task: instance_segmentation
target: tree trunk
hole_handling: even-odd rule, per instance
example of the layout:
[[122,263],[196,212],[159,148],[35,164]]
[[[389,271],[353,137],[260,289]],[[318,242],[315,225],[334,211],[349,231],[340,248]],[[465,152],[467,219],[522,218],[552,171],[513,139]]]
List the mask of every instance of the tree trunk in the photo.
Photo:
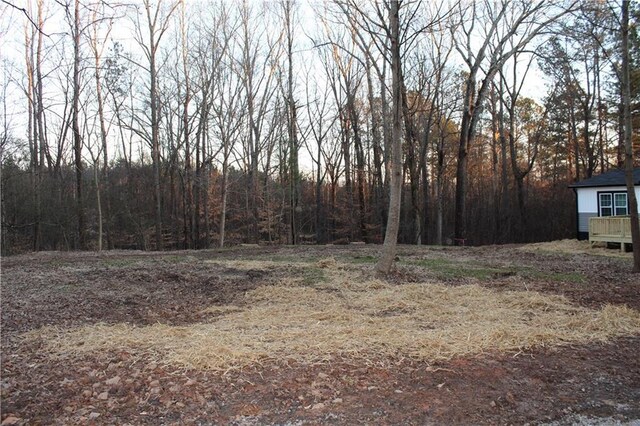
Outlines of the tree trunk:
[[73,75],[73,92],[72,127],[74,146],[74,156],[76,180],[76,203],[78,239],[78,248],[82,250],[86,248],[85,215],[83,199],[83,184],[82,179],[83,175],[82,148],[83,143],[80,131],[79,118],[80,84],[80,7],[79,0],[75,0],[74,7],[73,40],[74,52]]
[[498,184],[499,175],[498,172],[498,143],[499,139],[498,134],[498,119],[497,104],[498,100],[495,91],[495,85],[492,85],[490,96],[491,108],[491,126],[492,132],[491,143],[492,165],[492,177],[491,181],[492,187],[491,189],[492,221],[491,231],[493,236],[492,241],[493,245],[498,243],[498,229],[500,221],[500,216]]
[[407,145],[406,161],[410,182],[410,187],[412,214],[413,234],[412,240],[416,245],[421,245],[421,212],[419,186],[419,164],[420,160],[416,151],[418,151],[418,141],[416,127],[410,112],[409,108],[406,88],[403,82],[403,77],[401,74],[400,78],[401,86],[402,112],[404,120]]
[[[206,159],[203,163],[201,189],[203,195],[202,200],[205,225],[205,231],[204,248],[207,249],[211,246],[211,228],[209,207],[210,163],[207,158],[206,143],[206,138],[207,132],[204,132],[202,136],[202,157]],[[200,221],[196,221],[197,225]]]
[[443,218],[444,202],[443,185],[444,163],[444,152],[443,148],[444,144],[444,136],[440,135],[441,140],[439,142],[439,146],[437,156],[436,186],[436,244],[441,246],[443,243]]
[[474,125],[475,106],[476,102],[475,93],[476,88],[475,73],[472,72],[467,79],[466,84],[463,115],[460,130],[460,137],[458,149],[456,176],[455,209],[454,237],[456,244],[462,244],[467,237],[466,232],[466,200],[467,180],[468,158],[468,150],[475,130]]
[[102,251],[103,243],[103,219],[101,199],[101,194],[99,178],[98,169],[98,161],[96,161],[94,165],[94,178],[96,189],[96,204],[98,216],[98,246],[97,251],[100,252]]
[[[371,116],[371,135],[373,150],[374,173],[373,177],[374,199],[374,210],[379,212],[379,220],[382,225],[385,221],[384,208],[384,192],[382,172],[382,151],[380,129],[380,122],[379,111],[374,102],[374,91],[371,73],[370,60],[369,55],[365,55],[366,73],[368,93],[368,99]],[[382,232],[380,236],[384,235]]]
[[152,155],[153,169],[154,200],[155,208],[155,244],[156,250],[160,251],[163,249],[162,228],[162,204],[161,193],[160,170],[159,122],[159,113],[157,85],[156,55],[158,39],[156,39],[156,21],[151,15],[150,5],[148,0],[146,0],[145,6],[147,17],[149,36],[149,45],[148,49],[149,57],[150,92],[151,134]]
[[468,135],[465,129],[469,118],[465,111],[463,118],[463,122],[458,151],[456,175],[455,211],[454,235],[456,244],[463,242],[466,237],[466,199],[467,177],[467,168],[468,160],[467,156],[468,142]]
[[202,194],[202,173],[205,161],[204,155],[202,155],[198,146],[196,144],[195,161],[195,175],[192,181],[193,189],[194,193],[193,198],[195,203],[191,217],[191,220],[193,224],[193,231],[192,235],[195,243],[195,247],[198,248],[200,233],[200,218]]
[[36,212],[33,224],[33,234],[32,247],[33,251],[39,251],[41,242],[40,239],[40,218],[39,179],[38,163],[37,110],[38,109],[36,92],[33,57],[34,44],[33,35],[35,30],[31,30],[31,36],[28,31],[29,27],[25,26],[25,62],[27,81],[26,93],[28,104],[27,136],[28,140],[30,157],[29,166],[30,181],[33,199]]
[[[46,135],[45,134],[43,90],[42,60],[43,52],[43,34],[40,30],[38,37],[35,66],[35,91],[36,101],[35,118],[34,147],[36,177],[35,181],[36,215],[36,220],[35,245],[38,250],[42,249],[42,192],[44,165],[43,157],[44,157]],[[37,5],[38,21],[39,28],[42,29],[44,24],[43,0],[39,0]]]
[[353,194],[353,188],[351,176],[352,175],[351,166],[350,128],[349,121],[344,115],[344,112],[341,112],[342,136],[342,147],[344,162],[345,189],[347,200],[347,209],[349,213],[347,216],[348,229],[350,242],[354,239],[353,220],[352,213],[354,209]]
[[[186,212],[188,223],[188,231],[187,238],[188,244],[187,248],[198,248],[199,235],[196,232],[195,226],[196,218],[196,213],[194,207],[193,182],[191,158],[190,133],[189,112],[189,104],[191,100],[191,90],[188,65],[188,41],[186,31],[185,8],[185,2],[182,2],[180,20],[181,48],[185,90],[182,114],[183,140],[185,148],[185,182]],[[199,147],[196,144],[196,151]]]
[[[502,190],[501,213],[500,242],[507,242],[511,231],[511,207],[509,190],[508,167],[508,158],[507,154],[508,150],[506,134],[504,126],[504,104],[501,100],[498,117],[498,124],[499,138],[501,150],[501,182]],[[502,79],[500,79],[500,92],[497,98],[502,99],[504,92],[504,88]]]
[[317,152],[318,158],[316,162],[316,173],[315,196],[316,209],[315,216],[316,243],[320,244],[324,243],[324,231],[323,220],[324,214],[322,207],[322,175],[321,171],[322,147],[321,148],[322,139],[318,137],[317,144]]
[[[102,93],[102,86],[100,76],[101,63],[100,62],[101,56],[98,50],[97,41],[97,35],[94,35],[93,45],[95,64],[95,74],[96,96],[100,126],[100,134],[101,138],[103,159],[102,170],[102,176],[100,184],[106,189],[105,194],[105,213],[106,219],[104,223],[106,229],[107,248],[112,249],[112,243],[110,227],[110,207],[108,177],[109,168],[108,157],[107,130],[104,113],[104,101]],[[102,227],[102,221],[100,221],[99,226]],[[96,183],[98,183],[97,176]]]
[[399,0],[390,0],[390,47],[392,63],[393,116],[392,139],[392,156],[389,211],[384,243],[382,252],[376,266],[377,274],[387,274],[391,271],[396,255],[400,216],[402,184],[402,155],[401,134],[402,130],[401,123],[402,117],[401,80],[401,68],[399,29]]
[[391,161],[392,132],[389,121],[389,113],[387,91],[385,80],[386,68],[386,61],[383,64],[383,74],[380,78],[381,100],[381,108],[383,132],[383,154],[384,172],[383,189],[382,193],[383,195],[381,212],[382,229],[381,231],[382,235],[386,235],[386,226],[388,219],[388,214],[391,172]]
[[356,157],[356,172],[357,182],[358,204],[358,217],[359,237],[365,241],[368,240],[366,228],[365,184],[365,167],[364,152],[361,139],[359,125],[359,118],[356,110],[355,99],[355,94],[352,93],[348,95],[350,99],[348,102],[349,113],[353,131],[355,153]]
[[624,116],[625,166],[625,178],[629,203],[631,227],[633,251],[633,272],[640,273],[640,225],[638,217],[638,204],[636,196],[633,175],[633,156],[632,135],[631,104],[630,66],[629,61],[629,0],[623,0],[622,5],[622,82],[623,95],[622,99]]
[[297,216],[299,207],[300,189],[300,179],[298,159],[297,120],[297,107],[295,101],[293,92],[294,88],[293,81],[293,43],[292,0],[284,0],[285,23],[287,36],[287,61],[288,65],[287,82],[288,130],[289,136],[289,169],[290,174],[289,178],[290,188],[290,242],[295,246],[298,242],[298,221]]
[[226,220],[227,200],[227,182],[228,176],[226,153],[225,151],[225,157],[223,161],[222,170],[221,193],[221,209],[220,214],[219,237],[219,246],[220,248],[224,247],[225,237]]

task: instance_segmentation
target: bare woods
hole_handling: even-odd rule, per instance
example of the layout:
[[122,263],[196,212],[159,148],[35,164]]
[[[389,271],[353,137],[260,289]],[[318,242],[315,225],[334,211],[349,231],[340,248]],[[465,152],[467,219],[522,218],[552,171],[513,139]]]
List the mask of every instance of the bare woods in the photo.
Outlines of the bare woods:
[[[85,0],[30,0],[25,3],[2,2],[0,35],[10,49],[3,48],[1,155],[2,175],[2,254],[44,250],[135,248],[149,250],[220,247],[240,243],[308,244],[359,241],[380,243],[384,240],[389,216],[398,220],[397,242],[413,244],[486,244],[548,240],[575,236],[575,198],[568,184],[639,158],[640,84],[639,7],[637,3],[501,0],[444,2],[416,1],[364,2],[352,0],[316,1],[200,1],[144,0],[131,4]],[[629,19],[623,44],[621,18]]]

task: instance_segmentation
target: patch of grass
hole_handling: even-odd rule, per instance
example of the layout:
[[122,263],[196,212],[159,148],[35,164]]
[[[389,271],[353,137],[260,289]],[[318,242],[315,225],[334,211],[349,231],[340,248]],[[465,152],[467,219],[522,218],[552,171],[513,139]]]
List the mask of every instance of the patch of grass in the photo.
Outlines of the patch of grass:
[[102,263],[103,263],[104,266],[115,268],[125,268],[129,266],[131,266],[139,262],[139,259],[115,258],[117,259],[104,259]]
[[198,261],[199,260],[195,257],[190,255],[166,255],[159,258],[161,262],[174,264],[179,263]]
[[353,258],[349,259],[351,263],[360,264],[373,264],[377,262],[378,258],[378,257],[371,255],[362,255],[360,256],[354,256]]
[[282,255],[272,255],[268,256],[243,256],[244,259],[248,260],[268,262],[281,263],[285,264],[288,263],[312,263],[316,262],[320,258],[312,256],[308,256]]
[[302,281],[303,285],[313,285],[319,283],[325,283],[329,281],[329,277],[324,269],[316,267],[303,268],[303,273]]
[[405,263],[422,267],[427,269],[431,272],[438,278],[442,279],[459,278],[475,278],[481,280],[488,280],[501,275],[509,275],[516,272],[510,269],[491,267],[485,265],[459,261],[454,261],[441,258],[431,259],[409,260]]
[[542,271],[531,268],[523,268],[519,268],[518,273],[526,278],[535,279],[558,282],[566,282],[577,283],[579,284],[585,282],[585,277],[581,274],[577,272],[562,272]]
[[519,266],[511,266],[505,267],[493,266],[479,263],[469,262],[439,258],[434,259],[408,260],[406,263],[426,268],[439,279],[446,279],[475,278],[482,281],[515,275],[519,275],[525,278],[557,282],[583,283],[586,279],[583,275],[577,272],[565,272],[543,271],[535,269],[531,267]]

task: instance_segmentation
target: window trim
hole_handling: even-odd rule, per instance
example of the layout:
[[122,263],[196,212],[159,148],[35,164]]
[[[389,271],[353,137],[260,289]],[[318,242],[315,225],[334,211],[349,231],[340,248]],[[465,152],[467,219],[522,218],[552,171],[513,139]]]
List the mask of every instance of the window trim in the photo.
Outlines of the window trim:
[[[597,201],[598,217],[628,216],[630,209],[629,206],[629,199],[628,194],[626,190],[614,190],[612,191],[597,191]],[[625,194],[627,201],[627,215],[616,215],[615,196],[617,194]],[[601,194],[607,194],[611,195],[611,207],[612,212],[611,216],[602,216],[602,207],[600,201]]]

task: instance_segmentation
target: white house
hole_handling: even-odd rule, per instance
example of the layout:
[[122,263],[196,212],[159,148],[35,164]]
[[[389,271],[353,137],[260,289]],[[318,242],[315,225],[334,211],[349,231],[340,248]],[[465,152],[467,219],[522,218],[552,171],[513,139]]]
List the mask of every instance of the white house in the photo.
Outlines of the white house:
[[[570,186],[576,192],[577,238],[581,240],[589,239],[589,219],[593,217],[625,216],[629,215],[629,208],[624,169],[616,169],[578,182]],[[636,197],[640,202],[640,168],[635,168],[633,176]]]

